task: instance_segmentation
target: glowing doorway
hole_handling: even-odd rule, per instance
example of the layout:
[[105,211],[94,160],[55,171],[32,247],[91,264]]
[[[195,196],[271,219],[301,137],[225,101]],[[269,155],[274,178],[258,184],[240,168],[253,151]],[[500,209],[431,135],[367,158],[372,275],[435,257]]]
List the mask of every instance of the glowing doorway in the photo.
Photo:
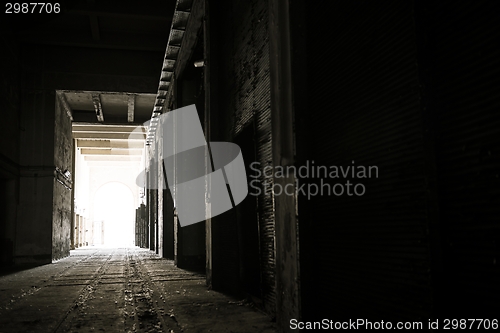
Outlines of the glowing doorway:
[[96,243],[112,247],[129,247],[134,245],[134,223],[135,215],[133,194],[129,188],[123,184],[118,182],[110,182],[100,187],[95,195],[94,204],[94,222]]

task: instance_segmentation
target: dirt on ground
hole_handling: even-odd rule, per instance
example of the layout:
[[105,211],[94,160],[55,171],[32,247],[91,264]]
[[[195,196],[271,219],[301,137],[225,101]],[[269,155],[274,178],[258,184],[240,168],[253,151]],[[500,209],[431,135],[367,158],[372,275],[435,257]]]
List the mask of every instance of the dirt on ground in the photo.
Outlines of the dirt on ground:
[[71,256],[51,264],[12,273],[0,277],[0,333],[15,332],[206,332],[276,332],[274,324],[268,316],[254,307],[252,303],[235,299],[207,288],[204,275],[176,268],[172,261],[160,258],[149,250],[134,248],[113,249],[88,247],[71,251]]

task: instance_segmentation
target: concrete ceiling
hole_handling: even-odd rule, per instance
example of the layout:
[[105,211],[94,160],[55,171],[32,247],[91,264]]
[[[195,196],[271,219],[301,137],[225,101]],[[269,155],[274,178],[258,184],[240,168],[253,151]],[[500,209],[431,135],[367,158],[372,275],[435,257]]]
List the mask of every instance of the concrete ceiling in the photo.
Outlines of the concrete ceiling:
[[63,96],[72,112],[74,122],[95,122],[113,124],[128,123],[141,124],[149,120],[154,106],[156,95],[154,94],[115,92],[83,91],[79,91],[61,90]]
[[[173,19],[176,0],[152,0],[134,1],[112,0],[60,0],[60,12],[48,14],[5,14],[0,21],[0,33],[7,51],[19,57],[19,62],[26,71],[32,73],[30,80],[43,76],[46,88],[80,90],[93,90],[138,93],[153,93],[157,92],[167,44]],[[40,10],[41,6],[35,8]]]
[[143,149],[146,135],[142,124],[150,119],[155,103],[157,83],[160,79],[164,56],[176,5],[176,0],[145,0],[140,2],[117,0],[61,0],[60,5],[61,13],[40,15],[5,15],[1,23],[3,35],[16,42],[22,55],[35,51],[38,59],[43,59],[36,68],[49,77],[57,77],[59,89],[58,94],[73,119],[73,134],[78,148],[90,165],[100,165],[104,163],[117,163],[121,165],[137,162]]
[[137,166],[141,161],[144,150],[147,129],[142,122],[147,121],[153,107],[155,99],[155,94],[139,94],[81,91],[58,91],[60,95],[73,117],[72,130],[77,147],[89,166]]
[[146,127],[138,125],[113,125],[98,123],[90,123],[74,122],[72,125],[73,137],[75,140],[77,148],[82,155],[89,166],[138,166],[141,162],[144,151],[145,140],[146,136]]
[[79,0],[65,1],[59,1],[61,8],[60,13],[41,15],[10,15],[15,17],[9,24],[18,41],[28,43],[61,46],[101,48],[129,50],[156,51],[164,51],[172,20],[176,0],[146,0],[138,2],[134,1],[100,0]]

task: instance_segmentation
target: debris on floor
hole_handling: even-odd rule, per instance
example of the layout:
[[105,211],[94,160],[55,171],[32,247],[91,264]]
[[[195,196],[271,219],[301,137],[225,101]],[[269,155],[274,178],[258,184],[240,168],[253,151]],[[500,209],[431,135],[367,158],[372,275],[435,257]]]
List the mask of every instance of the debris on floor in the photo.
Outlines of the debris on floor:
[[0,333],[18,332],[184,332],[276,332],[275,325],[267,315],[254,309],[246,300],[235,300],[226,295],[208,289],[205,284],[205,276],[177,268],[172,261],[160,258],[149,250],[134,248],[124,248],[116,249],[88,247],[71,251],[71,256],[51,264],[29,269],[0,277]]

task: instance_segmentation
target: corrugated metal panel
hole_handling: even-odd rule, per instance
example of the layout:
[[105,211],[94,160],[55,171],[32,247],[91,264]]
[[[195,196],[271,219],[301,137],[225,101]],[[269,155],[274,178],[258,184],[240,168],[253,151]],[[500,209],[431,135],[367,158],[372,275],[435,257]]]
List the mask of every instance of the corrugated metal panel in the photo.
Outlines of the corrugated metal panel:
[[500,177],[500,137],[499,133],[500,119],[500,94],[500,48],[498,42],[500,35],[500,22],[495,3],[471,2],[443,6],[428,6],[429,18],[433,25],[428,34],[434,39],[433,68],[435,72],[433,83],[436,115],[439,126],[437,148],[440,183],[443,254],[445,273],[443,286],[445,290],[443,297],[450,308],[459,313],[481,315],[498,314],[498,300],[500,296],[500,269],[498,263],[500,252]]
[[[255,125],[256,131],[255,135],[257,160],[263,168],[268,165],[272,165],[271,146],[269,55],[267,1],[251,1],[235,3],[229,0],[219,7],[218,15],[224,18],[224,30],[217,42],[221,44],[219,56],[224,60],[220,64],[220,71],[219,90],[222,94],[219,99],[221,111],[227,116],[221,116],[221,126],[224,130],[225,140],[231,141],[241,133],[244,128]],[[262,295],[266,310],[270,313],[275,313],[275,269],[274,246],[274,206],[272,194],[268,191],[258,197],[259,223],[262,290]],[[232,253],[238,244],[226,244]],[[233,232],[233,239],[237,230],[228,229],[227,232]],[[234,271],[230,276],[237,276]],[[229,262],[226,269],[230,269]],[[214,245],[214,257],[216,250]],[[230,256],[226,259],[232,260]]]
[[146,210],[146,206],[142,203],[136,210],[135,235],[136,233],[135,244],[135,245],[144,248],[148,247],[147,242],[148,232],[147,227]]
[[[326,11],[326,1],[321,1],[309,8],[307,13],[308,35],[308,80],[310,109],[308,134],[299,137],[309,137],[308,160],[318,166],[378,166],[379,177],[370,179],[347,178],[354,184],[363,183],[367,191],[363,196],[327,195],[299,198],[301,271],[304,317],[367,318],[391,319],[400,318],[424,318],[428,316],[431,300],[429,249],[423,147],[420,94],[416,61],[415,34],[412,3],[396,1],[391,3],[357,2],[335,2],[335,7]],[[346,183],[346,179],[323,179],[329,184]],[[303,179],[305,183],[321,185],[320,179]]]

